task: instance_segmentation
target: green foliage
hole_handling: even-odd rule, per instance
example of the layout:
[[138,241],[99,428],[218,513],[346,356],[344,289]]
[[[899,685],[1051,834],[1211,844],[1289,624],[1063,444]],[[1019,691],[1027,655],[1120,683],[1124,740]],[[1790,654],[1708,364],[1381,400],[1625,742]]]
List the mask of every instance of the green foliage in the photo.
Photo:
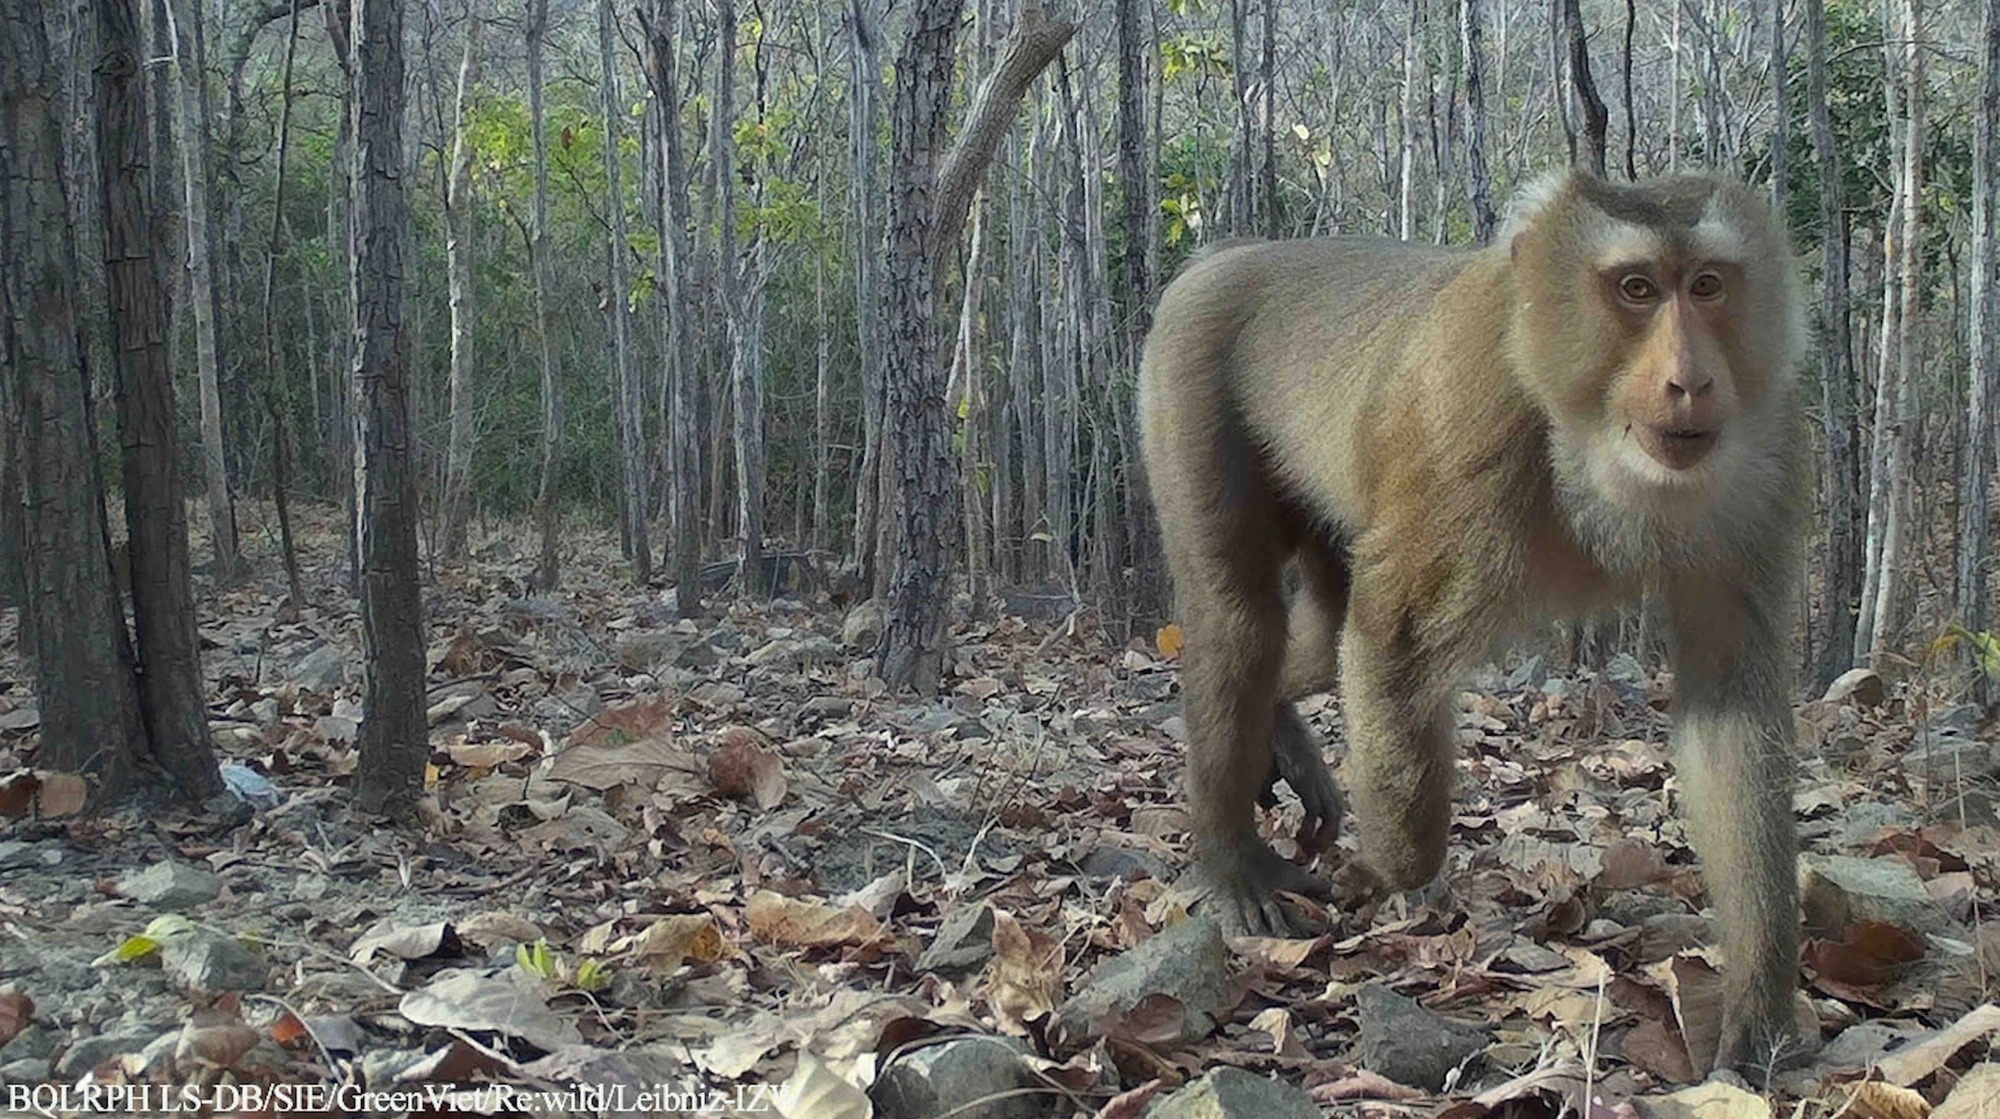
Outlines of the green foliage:
[[1210,31],[1201,33],[1183,33],[1163,40],[1160,45],[1163,80],[1170,84],[1185,76],[1227,78],[1231,72],[1228,51],[1219,32]]

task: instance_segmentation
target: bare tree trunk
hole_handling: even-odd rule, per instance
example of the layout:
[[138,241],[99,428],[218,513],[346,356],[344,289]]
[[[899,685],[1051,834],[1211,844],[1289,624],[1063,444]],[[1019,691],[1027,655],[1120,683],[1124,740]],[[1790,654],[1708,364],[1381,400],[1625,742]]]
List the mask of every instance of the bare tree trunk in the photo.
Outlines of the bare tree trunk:
[[1809,44],[1808,77],[1811,127],[1820,183],[1822,282],[1820,294],[1818,347],[1822,387],[1822,423],[1827,452],[1825,483],[1827,529],[1814,642],[1819,652],[1813,680],[1821,689],[1854,664],[1854,606],[1861,576],[1857,519],[1860,475],[1853,435],[1856,410],[1849,321],[1847,243],[1838,154],[1835,146],[1826,86],[1825,0],[1805,0]]
[[[540,544],[534,582],[542,590],[553,590],[560,582],[560,556],[555,499],[562,414],[549,312],[549,294],[553,283],[548,240],[549,222],[547,141],[544,102],[544,54],[549,22],[548,0],[528,0],[527,53],[530,117],[535,178],[530,245],[540,377],[542,422],[539,475],[535,508]],[[670,115],[666,127],[674,127]]]
[[1785,0],[1768,0],[1767,15],[1770,21],[1770,73],[1774,126],[1771,143],[1771,206],[1781,222],[1788,222],[1788,190],[1790,129],[1791,125],[1788,91],[1787,43],[1785,31]]
[[[817,332],[815,351],[813,477],[809,548],[814,552],[824,551],[830,544],[829,484],[831,469],[830,347],[831,342],[825,296],[825,253],[816,250],[814,262],[814,295]],[[820,196],[820,210],[826,212],[822,177]]]
[[473,150],[470,136],[472,99],[480,73],[480,34],[483,21],[479,0],[467,0],[465,36],[454,101],[449,177],[446,198],[446,245],[450,329],[449,422],[443,501],[442,551],[447,561],[463,557],[466,545],[470,473],[473,450],[473,328],[475,313],[473,284],[475,220],[472,176]]
[[1987,596],[1990,490],[1994,465],[1995,402],[2000,395],[2000,353],[1996,353],[1995,328],[2000,325],[2000,299],[1996,299],[1996,283],[2000,283],[2000,257],[1994,230],[1996,195],[1994,164],[2000,157],[2000,0],[1988,0],[1981,8],[1980,102],[1974,120],[1972,233],[1968,255],[1971,274],[1967,302],[1970,365],[1967,421],[1967,448],[1962,466],[1957,581],[1960,614],[1969,628],[1983,632],[1987,627]]
[[141,712],[155,756],[183,796],[200,801],[221,791],[220,779],[208,730],[189,566],[184,504],[176,464],[176,430],[164,245],[169,223],[161,220],[148,180],[152,156],[137,5],[133,0],[97,0],[101,58],[98,68],[98,148],[103,184],[107,267],[115,342],[126,520],[129,534],[136,644],[143,670],[140,679]]
[[1584,160],[1591,171],[1601,178],[1607,175],[1607,146],[1608,112],[1597,90],[1590,66],[1586,31],[1581,14],[1579,0],[1562,0],[1564,22],[1567,36],[1570,78],[1584,114]]
[[1260,120],[1262,151],[1260,212],[1262,233],[1267,239],[1279,238],[1281,217],[1278,203],[1275,105],[1276,11],[1278,0],[1265,0],[1261,18],[1262,42],[1260,73],[1262,101]]
[[1250,111],[1250,75],[1254,72],[1249,57],[1247,8],[1250,0],[1229,0],[1232,54],[1231,75],[1236,127],[1231,134],[1226,199],[1222,231],[1231,235],[1248,235],[1255,227],[1250,147],[1254,129]]
[[1689,0],[1670,0],[1672,8],[1669,49],[1668,110],[1668,170],[1670,174],[1678,174],[1680,170],[1681,152],[1681,110],[1683,75],[1683,56],[1685,41],[1682,32],[1683,12]]
[[[738,172],[734,150],[734,60],[738,25],[734,0],[717,0],[717,66],[711,146],[712,168],[719,216],[716,247],[718,300],[726,321],[730,355],[730,379],[733,410],[732,444],[735,458],[737,530],[741,540],[737,587],[740,594],[765,594],[762,557],[763,501],[762,385],[758,372],[761,363],[753,350],[762,340],[748,332],[749,302],[757,296],[743,290],[741,257],[736,230],[735,180]],[[749,281],[752,287],[762,287],[762,269]]]
[[876,30],[868,11],[873,0],[851,0],[848,28],[850,67],[850,141],[852,156],[851,195],[856,241],[857,350],[862,395],[863,447],[856,476],[855,517],[852,547],[862,586],[872,595],[882,593],[885,573],[879,561],[882,479],[882,425],[884,400],[878,307],[878,263],[883,242],[877,216],[877,134],[879,122],[876,100],[882,76],[874,38]]
[[1486,104],[1483,83],[1484,62],[1479,0],[1460,0],[1461,28],[1461,47],[1464,58],[1467,113],[1467,185],[1469,201],[1473,211],[1475,236],[1480,244],[1492,242],[1497,225],[1497,218],[1491,195],[1491,183],[1486,154]]
[[133,790],[134,758],[147,755],[148,746],[107,547],[77,303],[78,266],[66,190],[59,57],[51,51],[39,0],[0,0],[0,357],[0,418],[4,418],[8,475],[0,496],[9,506],[1,521],[16,546],[22,611],[21,650],[33,668],[40,723],[40,765],[51,770],[89,774],[105,801],[118,801]]
[[181,19],[187,23],[174,38],[174,70],[177,81],[174,122],[181,161],[187,258],[193,293],[203,480],[218,585],[234,583],[241,564],[228,479],[222,424],[218,340],[218,304],[210,238],[207,154],[208,123],[202,111],[201,84],[205,79],[192,60],[193,41],[203,17],[201,0],[195,0]]
[[404,315],[404,244],[407,228],[405,188],[407,157],[404,147],[404,65],[401,0],[353,0],[353,53],[356,61],[353,190],[350,218],[358,447],[356,458],[366,690],[355,790],[357,803],[370,811],[402,811],[421,795],[429,745],[425,709],[425,643],[417,543],[418,500],[410,406],[410,383]]
[[981,434],[987,405],[981,383],[979,322],[984,279],[986,233],[984,222],[985,197],[982,192],[973,200],[968,251],[963,269],[964,287],[958,324],[953,379],[964,385],[961,415],[963,506],[968,588],[975,610],[983,610],[991,587],[987,531],[989,527],[983,486],[986,446]]
[[624,541],[635,581],[642,584],[651,579],[651,559],[647,528],[647,461],[643,445],[643,393],[630,352],[627,302],[630,292],[626,255],[630,252],[621,171],[620,119],[624,111],[617,87],[615,17],[613,0],[599,0],[599,50],[602,78],[601,95],[605,134],[605,161],[610,229],[606,249],[608,290],[605,297],[613,344],[615,400],[621,459],[621,502],[624,512]]
[[956,484],[939,377],[935,313],[946,255],[956,245],[975,191],[1028,86],[1073,34],[1074,26],[1047,18],[1037,0],[1024,0],[999,62],[975,96],[963,130],[940,166],[947,125],[954,43],[963,0],[920,0],[911,16],[909,37],[897,63],[892,132],[894,136],[886,279],[882,302],[887,416],[893,429],[900,504],[888,623],[876,661],[883,679],[892,686],[934,690],[941,678],[946,642],[949,530],[946,524]]
[[[329,176],[330,188],[326,207],[328,244],[339,246],[340,274],[348,278],[334,295],[337,323],[350,324],[354,321],[353,276],[354,133],[358,82],[350,41],[351,21],[341,15],[351,11],[352,0],[324,5],[325,29],[341,71],[341,106],[337,115]],[[358,413],[353,376],[355,333],[347,324],[329,332],[334,345],[333,362],[339,373],[334,377],[330,429],[333,433],[328,458],[344,515],[345,581],[358,589],[362,569],[360,531],[361,514],[355,464],[358,433]]]
[[[1142,98],[1146,56],[1138,25],[1138,0],[1116,0],[1118,58],[1119,175],[1123,201],[1125,310],[1126,331],[1123,361],[1126,368],[1136,370],[1138,356],[1150,323],[1151,287],[1148,265],[1149,212],[1151,208],[1151,174],[1147,165],[1146,130]],[[1009,236],[1019,236],[1010,226]]]
[[1623,95],[1626,130],[1625,168],[1628,181],[1636,181],[1638,177],[1636,162],[1636,114],[1633,77],[1634,43],[1636,24],[1636,0],[1626,0],[1626,14],[1622,60]]
[[647,30],[651,78],[656,98],[662,102],[662,223],[660,261],[670,368],[667,389],[668,432],[673,550],[672,567],[678,606],[683,615],[693,615],[700,607],[701,514],[697,409],[699,371],[694,328],[692,213],[678,108],[680,102],[677,69],[678,34],[676,0],[656,0]]
[[1420,0],[1411,0],[1401,56],[1402,73],[1399,113],[1398,238],[1405,241],[1414,240],[1413,209],[1415,130],[1415,114],[1414,105],[1417,46],[1420,34]]
[[[292,80],[298,36],[299,0],[292,0],[282,69],[274,200],[262,288],[262,353],[265,378],[263,395],[266,409],[273,422],[273,495],[280,528],[280,545],[290,601],[294,610],[304,607],[305,598],[290,517],[289,488],[291,474],[290,449],[285,421],[286,373],[278,359],[276,340],[275,287],[276,267],[283,248],[284,212],[290,132]],[[338,379],[345,384],[345,370]]]

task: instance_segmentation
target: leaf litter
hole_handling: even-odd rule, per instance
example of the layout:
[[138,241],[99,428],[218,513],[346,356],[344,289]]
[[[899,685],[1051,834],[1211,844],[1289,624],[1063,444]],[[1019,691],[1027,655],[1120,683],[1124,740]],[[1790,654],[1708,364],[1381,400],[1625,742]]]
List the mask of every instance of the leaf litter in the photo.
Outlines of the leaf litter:
[[[530,593],[527,561],[496,545],[426,587],[436,641],[427,660],[431,756],[424,801],[410,820],[372,820],[348,804],[360,702],[359,619],[327,569],[313,571],[314,602],[292,605],[272,579],[202,596],[210,723],[236,789],[260,791],[236,819],[172,812],[83,817],[79,778],[37,769],[32,697],[12,628],[0,656],[0,1081],[116,1083],[624,1085],[698,1087],[737,1107],[819,1119],[902,1114],[879,1087],[899,1067],[930,1092],[989,1083],[958,1105],[1027,1100],[1014,1114],[1130,1116],[1224,1066],[1283,1081],[1319,1109],[1370,1115],[1856,1115],[1895,1119],[1982,1114],[1998,1101],[1995,895],[2000,864],[2000,752],[1991,723],[1950,714],[1931,681],[1904,679],[1801,704],[1797,812],[1805,851],[1863,863],[1836,883],[1840,927],[1812,928],[1802,950],[1798,1017],[1815,1043],[1757,1077],[1702,1080],[1719,1031],[1719,971],[1707,894],[1682,823],[1667,743],[1667,679],[1624,656],[1599,673],[1523,658],[1476,676],[1455,703],[1460,787],[1443,883],[1409,895],[1371,896],[1345,874],[1352,837],[1318,864],[1338,895],[1317,936],[1229,941],[1225,953],[1145,960],[1146,989],[1110,1003],[1092,986],[1188,915],[1171,879],[1187,859],[1175,624],[1119,643],[1088,609],[1050,622],[958,615],[942,697],[924,702],[887,693],[852,634],[870,627],[817,590],[755,606],[717,597],[699,620],[621,579],[608,539],[583,539],[559,593]],[[1474,1039],[1438,1089],[1399,1082],[1368,1066],[1359,991],[1373,984]],[[163,861],[217,876],[213,894],[138,900],[115,883]],[[1336,763],[1345,753],[1337,696],[1300,704]],[[1279,852],[1296,858],[1297,802],[1285,793],[1260,824]]]

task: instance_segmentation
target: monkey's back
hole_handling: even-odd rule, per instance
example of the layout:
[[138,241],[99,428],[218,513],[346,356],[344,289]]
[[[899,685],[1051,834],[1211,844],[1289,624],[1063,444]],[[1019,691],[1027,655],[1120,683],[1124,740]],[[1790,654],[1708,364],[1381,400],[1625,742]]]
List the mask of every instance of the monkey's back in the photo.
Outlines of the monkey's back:
[[[1413,423],[1457,424],[1446,396],[1446,367],[1466,364],[1465,337],[1473,339],[1476,381],[1487,380],[1481,412],[1516,396],[1500,356],[1506,325],[1505,284],[1456,282],[1473,273],[1506,272],[1504,253],[1442,248],[1374,238],[1341,237],[1291,241],[1234,243],[1197,257],[1162,296],[1140,375],[1140,410],[1149,461],[1174,457],[1170,443],[1189,438],[1197,417],[1241,429],[1269,462],[1284,464],[1281,485],[1305,494],[1350,527],[1368,524],[1379,478],[1370,465],[1395,461],[1394,446]],[[1451,380],[1451,397],[1464,395],[1463,375]]]

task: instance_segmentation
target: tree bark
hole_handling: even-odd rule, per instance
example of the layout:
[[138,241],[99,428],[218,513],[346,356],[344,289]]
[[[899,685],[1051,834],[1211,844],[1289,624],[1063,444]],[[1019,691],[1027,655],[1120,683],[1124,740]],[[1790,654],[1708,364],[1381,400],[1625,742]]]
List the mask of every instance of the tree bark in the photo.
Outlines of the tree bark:
[[[277,264],[283,248],[284,218],[292,101],[292,83],[298,36],[298,12],[303,3],[294,0],[282,66],[274,199],[262,287],[262,351],[265,380],[263,388],[264,404],[273,424],[273,495],[280,531],[280,547],[290,600],[294,611],[304,606],[305,598],[290,516],[289,491],[291,476],[290,444],[285,420],[286,372],[278,359],[275,284]],[[338,382],[344,386],[346,371],[342,367]]]
[[940,169],[939,161],[946,133],[954,47],[963,0],[918,0],[897,66],[892,119],[893,152],[886,279],[882,302],[887,414],[892,428],[900,505],[888,624],[876,659],[883,679],[892,686],[933,690],[940,680],[946,641],[947,563],[956,481],[937,353],[936,312],[948,249],[955,246],[973,196],[1027,86],[1071,37],[1073,25],[1047,18],[1037,0],[1024,0],[998,65],[973,100],[965,128]]
[[630,292],[627,257],[630,251],[622,180],[621,117],[624,111],[617,87],[615,13],[613,0],[599,0],[599,59],[602,73],[601,102],[604,119],[609,234],[606,246],[607,291],[604,295],[613,348],[614,399],[621,460],[621,502],[625,522],[622,536],[635,581],[642,584],[651,579],[651,559],[647,528],[647,461],[643,447],[642,390],[630,352],[627,302]]
[[1601,179],[1607,175],[1607,146],[1608,112],[1597,90],[1590,66],[1587,38],[1578,0],[1562,0],[1564,21],[1567,37],[1570,75],[1575,93],[1581,104],[1584,118],[1583,157],[1587,166]]
[[560,553],[555,502],[562,416],[549,311],[549,297],[553,283],[548,241],[549,223],[548,164],[544,92],[544,55],[549,23],[548,0],[529,0],[527,16],[527,57],[530,116],[535,181],[531,215],[530,247],[539,367],[542,422],[535,514],[540,542],[534,584],[547,592],[560,584]]
[[692,213],[681,131],[677,69],[678,30],[676,0],[656,0],[647,30],[651,79],[655,97],[661,100],[663,228],[660,249],[660,268],[670,367],[667,389],[671,529],[673,542],[672,573],[680,612],[691,615],[700,605],[701,517],[698,426],[696,421],[699,375],[694,327]]
[[405,192],[403,6],[400,0],[354,0],[352,38],[355,61],[353,203],[350,210],[355,399],[358,413],[357,493],[366,692],[355,789],[357,802],[368,811],[404,810],[421,795],[429,745],[425,709],[425,647],[417,546],[417,498],[404,306],[404,244],[408,225]]
[[1996,198],[1994,163],[2000,156],[2000,0],[1987,0],[1981,10],[1980,99],[1974,120],[1972,233],[1968,255],[1971,272],[1967,302],[1970,367],[1966,450],[1962,468],[1957,580],[1960,614],[1975,633],[1988,629],[1987,595],[1990,491],[1994,465],[1995,402],[2000,395],[2000,353],[1996,353],[1995,329],[2000,325],[2000,298],[1996,298],[1996,284],[2000,284],[2000,255],[1994,229]]
[[51,52],[40,0],[0,0],[0,371],[0,416],[4,416],[8,475],[0,494],[9,507],[0,524],[9,530],[16,562],[23,622],[20,645],[34,672],[43,768],[89,775],[103,800],[116,801],[132,790],[133,759],[148,752],[110,561],[95,459],[85,359],[80,346],[76,255],[67,194],[58,56]]
[[1119,167],[1124,226],[1123,263],[1126,331],[1124,365],[1135,370],[1145,335],[1149,329],[1152,295],[1148,264],[1149,213],[1151,209],[1151,172],[1147,165],[1146,132],[1142,95],[1145,78],[1146,45],[1141,39],[1138,16],[1139,0],[1117,0]]
[[443,501],[442,550],[447,561],[463,557],[466,546],[470,470],[473,451],[473,408],[476,389],[473,384],[474,268],[475,205],[471,172],[474,156],[469,132],[473,97],[480,74],[480,34],[483,21],[479,0],[467,0],[465,37],[455,92],[448,187],[445,201],[447,276],[450,325],[449,422]]
[[1785,0],[1768,0],[1767,15],[1770,21],[1770,59],[1769,63],[1774,121],[1771,145],[1771,199],[1773,210],[1788,229],[1788,191],[1790,126],[1787,50],[1785,30]]
[[1461,47],[1464,58],[1467,113],[1467,191],[1473,212],[1475,236],[1480,244],[1491,243],[1497,226],[1497,217],[1491,195],[1491,182],[1486,153],[1486,105],[1483,82],[1484,58],[1479,0],[1461,0]]
[[194,314],[204,495],[210,526],[217,583],[225,586],[237,580],[240,562],[226,463],[222,417],[218,335],[219,307],[209,224],[207,137],[209,132],[201,89],[204,78],[193,59],[193,42],[203,18],[201,1],[195,0],[180,18],[183,24],[175,40],[174,70],[177,81],[174,122],[181,161],[186,244]]
[[1398,238],[1406,242],[1416,239],[1413,224],[1414,167],[1416,134],[1415,117],[1415,92],[1417,47],[1420,35],[1420,0],[1411,0],[1408,10],[1404,41],[1401,50],[1401,78],[1399,112]]
[[[764,464],[762,437],[763,414],[759,355],[753,352],[762,340],[749,334],[750,293],[743,282],[741,249],[736,231],[736,162],[733,135],[735,123],[734,61],[738,26],[734,0],[716,0],[717,37],[717,67],[712,126],[711,154],[718,213],[716,252],[718,297],[725,320],[729,346],[732,411],[732,448],[735,456],[737,527],[740,541],[737,590],[752,597],[765,592],[762,557]],[[761,287],[762,275],[750,280]]]
[[879,332],[878,265],[884,237],[878,221],[877,159],[879,119],[876,99],[882,79],[876,50],[875,31],[867,11],[873,0],[852,0],[848,23],[850,90],[851,200],[856,242],[857,361],[862,395],[863,443],[856,477],[855,518],[852,543],[855,565],[862,585],[872,595],[883,593],[886,572],[879,561],[881,495],[883,490],[882,415],[885,401]]
[[1827,450],[1824,487],[1827,524],[1814,643],[1818,652],[1813,679],[1820,689],[1854,665],[1855,606],[1861,573],[1857,518],[1860,475],[1855,442],[1854,368],[1850,346],[1846,217],[1826,84],[1826,41],[1824,0],[1804,0],[1808,27],[1808,91],[1810,123],[1820,183],[1822,281],[1818,303],[1819,322],[1818,345],[1822,391],[1822,428]]
[[140,680],[141,711],[152,751],[181,795],[201,801],[221,790],[220,779],[208,731],[189,567],[184,505],[176,464],[176,422],[164,245],[168,224],[160,219],[157,196],[149,187],[153,140],[149,125],[137,6],[134,0],[97,0],[101,58],[98,68],[97,138],[104,202],[107,268],[115,345],[123,472],[137,650],[143,669]]

